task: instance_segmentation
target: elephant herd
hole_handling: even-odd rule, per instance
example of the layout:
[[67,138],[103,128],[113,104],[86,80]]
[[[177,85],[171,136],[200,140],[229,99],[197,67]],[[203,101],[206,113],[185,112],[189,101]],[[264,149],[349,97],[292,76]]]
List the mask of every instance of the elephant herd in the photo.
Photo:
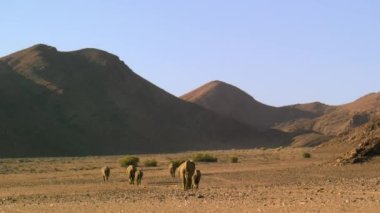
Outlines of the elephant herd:
[[[196,169],[194,161],[190,160],[183,161],[178,167],[174,164],[172,162],[169,166],[169,171],[170,175],[174,178],[177,171],[182,182],[184,190],[191,189],[193,188],[198,189],[201,177],[201,171]],[[143,172],[141,169],[137,169],[135,165],[129,165],[126,170],[126,171],[128,178],[130,184],[135,184],[135,180],[137,185],[141,185],[141,183],[143,176]],[[108,181],[110,174],[110,167],[106,166],[101,168],[101,174],[104,182]]]
[[172,162],[169,166],[169,170],[170,174],[174,179],[176,171],[179,173],[179,176],[182,181],[183,186],[184,190],[185,190],[193,188],[198,189],[201,177],[201,171],[196,169],[194,161],[188,160],[187,160],[182,163],[176,168],[175,164],[173,163]]
[[141,169],[138,169],[138,171],[134,165],[129,165],[127,168],[126,172],[128,176],[129,182],[130,184],[134,184],[136,178],[136,184],[139,185],[141,184],[142,176],[143,178],[143,173]]
[[[130,184],[134,184],[136,179],[136,184],[141,186],[141,182],[143,177],[143,171],[140,169],[136,169],[136,166],[132,165],[129,165],[126,170],[126,171],[128,178]],[[103,182],[104,182],[108,181],[110,174],[110,167],[106,166],[101,168],[101,174],[103,178]]]

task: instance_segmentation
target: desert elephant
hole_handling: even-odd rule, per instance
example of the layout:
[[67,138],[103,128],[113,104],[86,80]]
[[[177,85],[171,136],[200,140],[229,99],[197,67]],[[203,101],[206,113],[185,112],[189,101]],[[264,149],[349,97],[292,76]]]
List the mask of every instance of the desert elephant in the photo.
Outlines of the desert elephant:
[[187,160],[181,164],[178,169],[179,171],[180,178],[182,179],[184,190],[191,189],[192,183],[192,178],[195,171],[195,164],[193,161]]
[[107,166],[103,167],[101,169],[101,174],[103,178],[103,182],[104,182],[108,181],[110,174],[110,168]]
[[136,181],[137,185],[141,185],[141,183],[143,176],[143,171],[140,169],[136,171]]
[[177,168],[175,164],[174,163],[170,163],[169,166],[169,171],[172,178],[175,178],[175,172]]
[[134,165],[129,165],[127,168],[126,172],[128,176],[129,180],[130,185],[131,184],[135,184],[134,183],[136,168]]
[[196,170],[193,176],[193,183],[192,188],[198,189],[199,187],[200,180],[201,178],[201,174],[200,170]]

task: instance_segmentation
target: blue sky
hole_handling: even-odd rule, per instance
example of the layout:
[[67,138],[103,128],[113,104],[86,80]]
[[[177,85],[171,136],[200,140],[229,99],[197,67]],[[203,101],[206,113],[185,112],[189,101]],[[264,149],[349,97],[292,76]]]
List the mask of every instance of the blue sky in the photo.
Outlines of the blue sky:
[[0,2],[0,57],[38,43],[43,43],[54,46],[63,51],[74,50],[87,47],[99,48],[117,55],[138,74],[174,95],[181,95],[211,80],[221,80],[232,84],[244,90],[260,101],[275,106],[316,101],[320,101],[330,104],[340,104],[348,102],[368,93],[380,91],[380,1],[362,0],[263,0],[231,1],[215,0],[169,1],[95,0],[35,1],[5,0]]

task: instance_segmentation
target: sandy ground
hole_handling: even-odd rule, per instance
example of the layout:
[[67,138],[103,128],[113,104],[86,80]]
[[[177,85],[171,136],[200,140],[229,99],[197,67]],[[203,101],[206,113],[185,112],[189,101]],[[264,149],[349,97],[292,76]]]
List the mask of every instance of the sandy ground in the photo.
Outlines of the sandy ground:
[[[380,159],[374,159],[366,164],[335,167],[330,163],[337,155],[333,153],[320,152],[311,149],[285,148],[280,149],[231,150],[210,152],[218,157],[219,163],[197,163],[197,168],[201,170],[203,174],[199,190],[184,191],[180,186],[179,179],[170,178],[167,167],[169,158],[191,157],[192,153],[188,153],[153,155],[139,155],[141,161],[154,158],[159,162],[158,167],[151,168],[143,167],[144,177],[142,186],[128,185],[125,169],[120,167],[118,162],[121,156],[88,157],[70,158],[0,159],[0,212],[219,212],[380,212]],[[112,168],[110,182],[103,183],[99,170],[103,165],[108,165]],[[240,163],[228,163],[228,158],[235,155],[239,157]],[[306,150],[311,153],[312,157],[308,159],[302,158],[301,152]]]

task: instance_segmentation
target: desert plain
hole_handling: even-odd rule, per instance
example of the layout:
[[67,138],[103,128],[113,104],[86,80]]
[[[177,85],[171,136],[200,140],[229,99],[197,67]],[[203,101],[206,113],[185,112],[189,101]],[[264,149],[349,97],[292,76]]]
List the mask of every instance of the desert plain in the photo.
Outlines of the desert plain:
[[[218,162],[214,163],[197,162],[195,166],[203,172],[199,190],[183,190],[178,177],[173,179],[169,174],[168,167],[169,159],[190,158],[195,152],[187,152],[172,154],[159,154],[137,155],[142,162],[146,159],[155,159],[158,163],[157,167],[141,167],[144,172],[142,186],[129,185],[124,168],[120,166],[119,161],[123,156],[60,157],[54,158],[12,158],[0,160],[0,212],[380,212],[380,158],[376,157],[365,163],[340,166],[333,164],[338,155],[336,151],[317,148],[289,148],[207,151],[218,158]],[[105,165],[111,166],[111,174],[109,182],[104,183],[100,174],[100,168]],[[239,159],[239,163],[230,163],[229,158],[236,155]],[[301,153],[310,152],[311,158],[304,158]]]

